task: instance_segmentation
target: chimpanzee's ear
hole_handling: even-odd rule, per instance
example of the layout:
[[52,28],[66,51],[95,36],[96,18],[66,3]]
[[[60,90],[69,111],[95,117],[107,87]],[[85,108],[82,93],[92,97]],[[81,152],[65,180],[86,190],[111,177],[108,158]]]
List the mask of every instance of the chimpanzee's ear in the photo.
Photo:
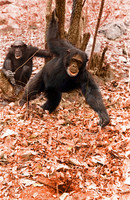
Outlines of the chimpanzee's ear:
[[25,43],[23,47],[27,48],[27,45]]

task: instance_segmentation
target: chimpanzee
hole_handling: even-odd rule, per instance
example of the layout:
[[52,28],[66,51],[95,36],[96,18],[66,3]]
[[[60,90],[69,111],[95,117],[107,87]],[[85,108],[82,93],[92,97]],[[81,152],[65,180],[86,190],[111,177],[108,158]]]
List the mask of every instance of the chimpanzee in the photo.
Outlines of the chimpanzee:
[[[55,54],[55,57],[48,62],[27,84],[22,98],[19,102],[21,106],[28,101],[35,99],[37,94],[44,92],[47,100],[41,107],[45,110],[49,110],[49,113],[53,112],[59,104],[61,100],[62,92],[67,92],[76,89],[81,89],[82,92],[85,98],[87,103],[91,106],[92,109],[98,113],[100,120],[99,124],[103,127],[109,123],[109,117],[107,113],[106,109],[103,103],[102,97],[98,87],[95,82],[91,75],[86,68],[86,62],[88,61],[86,53],[76,48],[68,42],[59,38],[58,27],[58,22],[56,19],[54,12],[53,12],[51,21],[48,30],[47,41],[50,51]],[[71,66],[73,66],[73,57],[74,59],[74,66],[78,66],[78,73],[71,73],[74,70],[69,70],[70,74],[65,71]]]
[[29,79],[32,73],[33,62],[33,58],[34,56],[47,58],[45,57],[50,57],[50,53],[44,50],[39,49],[36,47],[31,46],[27,46],[24,42],[20,40],[16,40],[11,47],[8,52],[3,65],[2,71],[12,85],[18,85],[25,86]]

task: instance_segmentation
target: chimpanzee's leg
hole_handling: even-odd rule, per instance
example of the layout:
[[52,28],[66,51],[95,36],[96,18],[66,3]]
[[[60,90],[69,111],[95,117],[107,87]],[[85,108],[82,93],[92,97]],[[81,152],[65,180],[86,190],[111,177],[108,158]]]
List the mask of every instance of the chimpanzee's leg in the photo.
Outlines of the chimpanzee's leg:
[[49,89],[46,93],[46,97],[47,99],[46,103],[41,106],[44,110],[48,110],[49,112],[50,113],[54,111],[59,104],[61,100],[61,93],[53,89]]
[[101,94],[98,87],[93,79],[93,77],[88,72],[88,75],[86,76],[88,76],[86,81],[84,82],[82,82],[81,87],[82,92],[85,97],[87,103],[89,104],[92,109],[98,113],[100,119],[99,123],[101,127],[102,127],[106,126],[109,122],[110,121],[109,118],[108,114],[104,105]]
[[45,88],[44,85],[42,74],[43,74],[42,71],[43,70],[39,71],[32,79],[31,78],[25,87],[24,93],[21,100],[20,100],[19,104],[22,106],[28,101],[35,99],[37,94],[40,94],[40,92],[43,92]]
[[15,77],[16,81],[16,83],[20,85],[25,86],[29,79],[32,73],[32,67],[27,65],[24,65],[20,70],[16,71]]

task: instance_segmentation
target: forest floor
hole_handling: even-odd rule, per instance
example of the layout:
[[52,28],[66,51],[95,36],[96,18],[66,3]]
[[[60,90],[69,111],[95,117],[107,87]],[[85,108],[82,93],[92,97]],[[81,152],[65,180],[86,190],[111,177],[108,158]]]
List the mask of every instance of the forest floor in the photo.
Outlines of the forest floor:
[[[67,93],[63,95],[62,101],[56,111],[51,114],[42,110],[39,105],[45,101],[43,95],[30,103],[29,110],[25,105],[22,109],[17,102],[7,102],[0,98],[0,199],[3,200],[59,200],[126,200],[130,199],[130,109],[129,88],[130,80],[129,67],[130,63],[129,61],[130,33],[128,28],[126,33],[114,41],[108,40],[103,35],[98,35],[98,39],[102,42],[102,47],[108,44],[108,50],[106,54],[106,60],[110,65],[114,75],[113,79],[106,82],[100,82],[100,89],[108,112],[111,120],[109,125],[101,129],[98,125],[98,116],[85,102],[80,92]],[[0,68],[1,68],[6,54],[11,44],[18,38],[29,44],[42,48],[44,47],[45,19],[46,0],[33,0],[29,1],[23,0],[14,0],[4,1],[0,0]],[[105,4],[102,24],[116,20],[120,20],[130,22],[130,5],[128,0],[110,0]],[[96,0],[91,1],[86,1],[89,5],[85,7],[89,17],[87,21],[87,29],[92,33],[96,24],[99,8]],[[40,58],[34,58],[34,62],[33,75],[44,65],[44,60]],[[71,1],[67,0],[66,28],[68,25],[71,8]]]

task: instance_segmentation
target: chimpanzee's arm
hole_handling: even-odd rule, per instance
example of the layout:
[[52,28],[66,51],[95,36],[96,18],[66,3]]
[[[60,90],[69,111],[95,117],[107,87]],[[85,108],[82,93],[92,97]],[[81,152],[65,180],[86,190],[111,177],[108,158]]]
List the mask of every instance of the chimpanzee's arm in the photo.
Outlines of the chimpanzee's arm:
[[11,84],[15,85],[15,81],[14,76],[15,72],[12,71],[11,59],[9,58],[10,56],[10,54],[7,54],[6,58],[3,65],[2,71],[3,73],[11,83]]
[[6,58],[4,62],[3,67],[4,70],[8,70],[12,71],[11,60],[12,59],[7,58],[9,59]]
[[11,49],[10,49],[6,56],[6,57],[3,64],[3,68],[1,69],[9,70],[13,71],[12,66],[12,61],[13,57],[14,57]]
[[28,46],[27,49],[29,55],[31,56],[35,55],[33,56],[48,58],[46,57],[51,57],[51,55],[48,51],[40,49],[36,48],[38,47]]
[[81,82],[81,89],[84,96],[86,100],[86,101],[93,110],[98,113],[99,119],[100,117],[99,125],[102,127],[106,126],[109,122],[110,121],[107,111],[103,102],[102,96],[99,89],[90,73],[86,71],[86,73],[84,72]]
[[56,11],[54,10],[52,14],[52,17],[48,28],[47,37],[47,43],[49,48],[51,52],[57,56],[62,56],[66,54],[70,49],[74,48],[70,43],[64,40],[60,39],[59,31],[58,26],[58,19],[56,15]]

